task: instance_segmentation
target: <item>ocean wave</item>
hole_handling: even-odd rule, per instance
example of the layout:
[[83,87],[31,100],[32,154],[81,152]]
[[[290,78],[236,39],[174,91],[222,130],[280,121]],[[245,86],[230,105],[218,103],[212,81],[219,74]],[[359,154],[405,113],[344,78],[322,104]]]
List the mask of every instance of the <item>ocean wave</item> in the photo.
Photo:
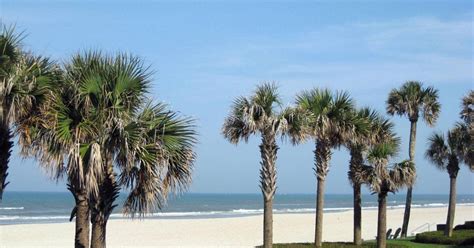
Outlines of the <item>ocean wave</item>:
[[[217,217],[240,216],[263,214],[263,209],[240,208],[242,209],[237,209],[217,211],[200,211],[178,212],[156,212],[146,216],[147,218],[160,217],[178,218],[183,217]],[[65,221],[69,219],[69,216],[65,215],[32,216],[8,215],[2,214],[4,215],[0,215],[0,221],[12,222],[23,221]],[[313,213],[317,210],[314,208],[278,208],[273,210],[277,214],[292,213]],[[445,207],[449,204],[443,203],[426,203],[424,204],[413,204],[412,208],[424,208]],[[330,207],[322,209],[326,212],[334,212],[351,211],[353,207]],[[400,204],[396,205],[387,206],[388,209],[401,209],[405,207],[405,205]],[[374,205],[370,205],[362,207],[363,210],[377,210],[378,207]],[[120,213],[115,213],[110,216],[115,219],[120,218],[124,218],[128,217]],[[14,209],[20,210],[25,209],[22,207],[2,207],[1,209],[7,210]],[[457,203],[458,206],[474,206],[474,203]]]
[[233,213],[242,214],[254,214],[263,213],[263,209],[235,209],[230,211]]
[[61,220],[63,219],[68,220],[69,218],[69,216],[7,216],[4,215],[0,216],[0,221],[3,220]]
[[[152,213],[145,216],[148,217],[186,217],[191,216],[189,217],[196,216],[209,216],[221,214],[225,214],[227,212],[223,211],[194,211],[190,212],[164,212]],[[122,218],[127,217],[123,214],[120,213],[111,214],[112,219],[113,218]]]
[[24,210],[24,207],[0,207],[0,210]]
[[196,212],[169,212],[153,213],[152,216],[161,217],[176,217],[195,216],[199,216],[214,215],[226,213],[223,211],[208,211],[200,212],[202,211],[198,211]]
[[441,207],[448,206],[448,204],[444,203],[431,203],[427,204],[423,204],[424,206],[431,207]]
[[474,203],[458,203],[455,205],[466,206],[474,206]]

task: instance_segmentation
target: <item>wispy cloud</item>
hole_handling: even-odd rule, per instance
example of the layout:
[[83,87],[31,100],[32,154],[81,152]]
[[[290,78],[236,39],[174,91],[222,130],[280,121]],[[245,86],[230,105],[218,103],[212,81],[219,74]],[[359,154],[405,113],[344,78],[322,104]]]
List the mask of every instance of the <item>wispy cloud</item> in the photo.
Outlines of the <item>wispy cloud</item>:
[[472,46],[474,39],[471,15],[465,15],[461,19],[451,20],[443,20],[431,17],[418,17],[380,22],[352,23],[322,27],[316,30],[282,40],[275,40],[265,37],[255,37],[251,40],[227,47],[214,48],[213,52],[207,53],[210,63],[195,65],[204,71],[212,71],[213,75],[203,73],[202,77],[230,77],[238,75],[257,80],[270,79],[308,84],[330,82],[341,87],[371,88],[397,84],[409,79],[438,83],[464,83],[474,81],[472,57],[473,51]]

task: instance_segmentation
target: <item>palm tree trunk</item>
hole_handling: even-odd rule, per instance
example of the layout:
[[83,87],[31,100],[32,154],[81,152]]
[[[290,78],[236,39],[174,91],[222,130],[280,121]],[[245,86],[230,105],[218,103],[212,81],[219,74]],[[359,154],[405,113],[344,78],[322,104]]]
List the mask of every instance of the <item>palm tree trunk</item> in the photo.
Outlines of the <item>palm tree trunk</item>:
[[351,156],[348,177],[353,187],[353,207],[354,211],[353,222],[353,243],[356,245],[362,245],[361,232],[361,185],[363,182],[362,178],[363,170],[363,156],[360,147],[352,146],[350,149],[350,154]]
[[106,230],[107,222],[113,210],[117,205],[113,205],[115,201],[118,196],[120,188],[116,182],[112,164],[106,161],[112,161],[109,155],[104,164],[106,165],[105,172],[105,177],[102,183],[99,185],[100,191],[98,198],[93,200],[94,203],[92,207],[92,216],[91,220],[92,224],[92,233],[91,248],[106,248]]
[[107,222],[102,218],[98,218],[93,221],[92,227],[91,248],[105,248],[106,246],[106,226]]
[[324,141],[317,141],[316,144],[315,154],[316,168],[315,168],[317,179],[317,189],[316,212],[315,237],[315,246],[319,248],[322,246],[323,224],[323,211],[324,203],[325,179],[327,175],[329,167],[328,164],[331,158],[331,154],[330,147],[328,143]]
[[11,140],[13,136],[8,126],[4,124],[0,128],[0,152],[1,150],[0,157],[0,202],[2,199],[4,190],[7,185],[6,179],[8,175],[7,171],[8,169],[8,165],[11,154],[13,143]]
[[[410,216],[412,199],[412,186],[408,187],[406,198],[406,202],[404,216],[402,228],[401,237],[406,237],[407,235]],[[409,154],[410,160],[414,165],[415,163],[415,155],[416,133],[416,128],[417,122],[415,121],[411,121],[410,133],[409,148]]]
[[354,228],[353,232],[354,238],[354,244],[356,245],[360,245],[362,244],[361,233],[361,217],[362,219],[361,212],[361,185],[360,183],[356,183],[353,187],[354,193],[354,218],[353,222]]
[[86,194],[81,193],[75,195],[76,201],[76,206],[75,229],[75,248],[88,248],[89,246],[90,225],[89,218],[89,207],[87,199]]
[[450,237],[452,236],[454,219],[455,215],[456,199],[456,176],[450,176],[450,194],[448,211],[447,220],[444,233],[446,236]]
[[264,247],[268,248],[272,247],[273,241],[273,217],[272,206],[274,195],[276,191],[276,163],[278,147],[275,140],[275,132],[265,132],[262,136],[262,143],[260,146],[261,157],[260,182],[260,187],[263,195],[264,203],[264,218],[263,239]]
[[272,230],[273,224],[272,205],[273,199],[267,199],[264,197],[264,247],[268,248],[272,247],[273,233],[273,228]]
[[378,216],[377,237],[377,248],[386,248],[386,199],[387,193],[383,192],[378,194]]
[[319,179],[318,177],[317,184],[317,190],[316,211],[316,215],[315,236],[315,246],[319,248],[320,247],[322,247],[322,238],[323,218],[323,214],[324,196],[324,192],[325,180]]

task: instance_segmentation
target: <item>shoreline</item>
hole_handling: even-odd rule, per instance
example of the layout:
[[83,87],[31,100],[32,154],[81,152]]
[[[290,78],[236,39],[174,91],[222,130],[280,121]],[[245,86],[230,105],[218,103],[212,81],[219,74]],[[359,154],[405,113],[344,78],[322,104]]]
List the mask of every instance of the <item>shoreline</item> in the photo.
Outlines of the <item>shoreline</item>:
[[[257,216],[262,216],[263,212],[263,209],[237,209],[237,211],[245,210],[250,212],[235,213],[236,210],[218,211],[173,212],[158,212],[141,218],[137,217],[133,218],[127,217],[120,213],[113,213],[109,220],[133,220],[137,221],[156,220],[171,220],[194,219],[199,219],[203,220],[208,219],[233,218]],[[43,221],[32,222],[0,223],[0,226],[42,224],[57,224],[70,223],[69,216],[28,216],[24,218],[43,220]],[[286,214],[290,215],[301,214],[315,214],[316,208],[305,208],[303,209],[273,209],[273,215],[282,215]],[[434,204],[422,205],[412,205],[412,209],[448,208],[447,204],[433,203]],[[324,214],[337,213],[352,212],[354,208],[345,207],[341,208],[324,208]],[[387,211],[390,210],[404,209],[405,205],[398,205],[394,206],[387,206]],[[362,207],[362,211],[369,211],[378,210],[378,206],[368,206]],[[455,207],[474,207],[474,203],[457,203]],[[50,222],[45,219],[51,218]],[[22,216],[14,216],[18,218]]]
[[[172,219],[166,218],[140,219],[111,219],[108,224],[107,246],[112,247],[171,247],[175,246],[196,247],[253,247],[262,243],[262,214],[257,215],[222,218],[188,218]],[[17,224],[0,226],[0,241],[3,247],[58,247],[71,246],[74,241],[74,222],[66,223],[28,224]],[[283,213],[274,215],[274,243],[301,242],[311,242],[314,237],[314,213]],[[352,210],[340,212],[329,212],[324,215],[323,241],[352,241]],[[445,223],[447,207],[430,208],[412,208],[409,232],[426,223],[430,223],[431,230],[436,229],[435,224]],[[377,210],[364,210],[362,218],[362,231],[363,239],[370,240],[376,236]],[[468,220],[474,220],[474,206],[458,206],[456,208],[455,225],[463,223]],[[387,228],[395,229],[401,225],[403,217],[403,209],[387,209]]]

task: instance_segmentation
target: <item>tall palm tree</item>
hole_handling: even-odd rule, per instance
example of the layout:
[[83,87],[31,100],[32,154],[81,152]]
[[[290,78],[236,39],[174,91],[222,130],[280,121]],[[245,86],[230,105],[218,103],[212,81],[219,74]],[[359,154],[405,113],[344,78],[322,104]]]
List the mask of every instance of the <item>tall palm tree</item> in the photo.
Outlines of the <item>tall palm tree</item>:
[[321,247],[322,243],[323,215],[324,193],[325,180],[329,169],[329,164],[332,154],[331,149],[339,147],[347,137],[352,137],[355,129],[353,110],[354,106],[353,100],[349,97],[348,93],[342,92],[334,94],[327,90],[314,89],[310,91],[304,91],[296,96],[296,104],[298,109],[307,115],[306,128],[301,130],[306,133],[301,137],[308,138],[312,138],[315,142],[316,147],[314,152],[315,156],[315,170],[317,178],[317,191],[316,214],[315,237],[315,243],[316,247]]
[[[432,87],[423,87],[422,83],[415,81],[408,81],[398,89],[393,89],[389,94],[386,104],[387,113],[393,115],[406,116],[409,120],[411,124],[410,130],[409,149],[409,158],[412,163],[415,164],[415,155],[416,129],[417,123],[420,116],[430,126],[434,125],[440,113],[440,104],[438,100],[438,91]],[[412,187],[410,186],[407,191],[404,218],[402,228],[401,236],[406,238],[409,223],[412,199]]]
[[364,157],[370,147],[370,145],[385,139],[386,135],[385,128],[380,128],[379,125],[385,125],[380,116],[377,112],[368,108],[362,108],[354,113],[355,115],[354,121],[355,127],[354,134],[344,140],[344,146],[350,151],[350,156],[348,178],[353,188],[353,206],[354,210],[353,223],[353,243],[357,245],[362,245],[361,230],[362,214],[361,201],[361,185],[367,182],[368,173],[370,172],[370,167],[364,164],[365,160]]
[[[391,139],[387,139],[382,142],[375,145],[370,149],[368,156],[368,161],[372,167],[368,179],[368,184],[371,190],[378,195],[378,213],[377,236],[377,248],[386,248],[386,224],[387,218],[386,213],[387,203],[386,199],[389,192],[394,193],[403,187],[413,185],[416,177],[415,166],[408,160],[396,164],[391,168],[387,168],[388,163],[390,158],[397,154],[399,143],[399,139],[393,135]],[[391,123],[386,127],[391,128]]]
[[22,33],[16,32],[15,27],[0,26],[0,150],[2,151],[0,155],[0,200],[2,199],[4,190],[8,183],[6,179],[8,175],[7,170],[13,144],[13,140],[14,134],[22,132],[22,128],[26,122],[41,105],[46,95],[52,87],[50,87],[56,80],[57,72],[57,68],[53,62],[46,58],[35,56],[21,50]]
[[449,204],[446,224],[444,232],[445,235],[450,237],[452,236],[456,202],[456,181],[458,173],[460,169],[459,164],[464,162],[464,155],[467,148],[472,145],[464,140],[463,133],[466,128],[465,124],[458,123],[455,128],[447,132],[446,136],[441,133],[434,133],[429,139],[429,146],[425,155],[438,169],[447,171],[450,178],[450,191]]
[[263,195],[264,205],[264,231],[263,235],[264,243],[264,247],[272,247],[273,231],[273,224],[272,205],[276,189],[276,166],[277,152],[279,148],[276,142],[276,138],[285,132],[286,126],[286,120],[282,114],[277,111],[282,102],[278,94],[276,84],[264,83],[258,87],[252,96],[248,97],[239,97],[235,99],[230,114],[225,120],[222,130],[223,136],[232,143],[236,144],[242,141],[247,142],[251,135],[261,135],[260,154],[261,154],[260,187]]

